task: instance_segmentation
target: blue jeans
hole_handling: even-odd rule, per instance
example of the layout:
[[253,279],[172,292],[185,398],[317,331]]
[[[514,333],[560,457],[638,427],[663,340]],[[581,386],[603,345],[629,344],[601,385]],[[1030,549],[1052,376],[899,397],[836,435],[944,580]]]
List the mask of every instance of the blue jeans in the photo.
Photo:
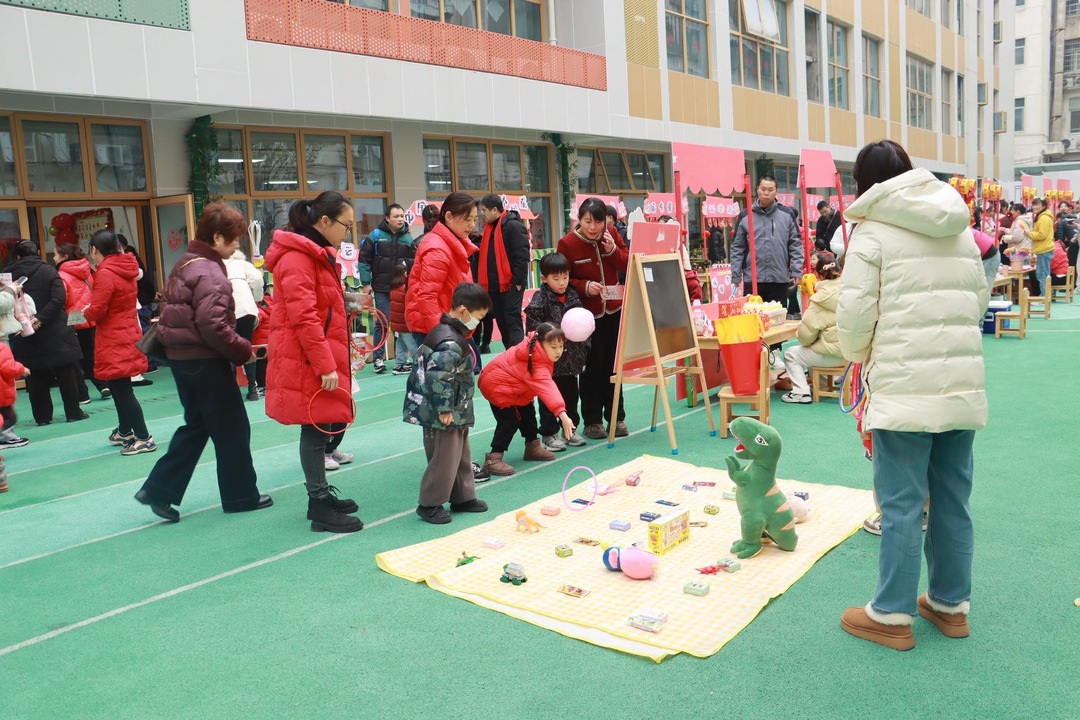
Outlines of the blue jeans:
[[1036,267],[1035,272],[1037,281],[1038,281],[1041,294],[1045,294],[1047,279],[1051,272],[1051,264],[1053,252],[1036,254]]
[[[372,319],[373,329],[373,339],[374,345],[378,346],[383,340],[389,329],[390,301],[390,293],[382,292],[373,292],[375,308],[384,315],[385,319],[377,319],[374,315]],[[374,353],[374,361],[382,361],[385,356],[385,347],[380,347]]]
[[394,334],[395,338],[395,367],[402,367],[414,360],[417,356],[418,344],[416,343],[414,334],[410,332],[398,332]]
[[[969,501],[973,479],[973,430],[957,430],[939,433],[889,431],[874,429],[873,434],[874,487],[881,510],[882,528],[879,561],[879,578],[872,607],[879,612],[915,615],[921,567],[920,544],[927,559],[929,583],[928,596],[936,602],[948,606],[956,606],[970,599],[974,535]],[[921,527],[923,507],[928,495],[930,500],[929,525],[923,542]]]

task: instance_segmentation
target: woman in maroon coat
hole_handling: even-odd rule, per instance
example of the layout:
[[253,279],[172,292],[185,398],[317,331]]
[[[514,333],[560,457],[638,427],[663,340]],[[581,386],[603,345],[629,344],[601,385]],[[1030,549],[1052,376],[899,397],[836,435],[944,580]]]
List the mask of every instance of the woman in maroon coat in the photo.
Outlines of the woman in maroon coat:
[[184,411],[184,424],[175,431],[166,454],[158,461],[134,499],[151,507],[152,512],[172,522],[179,521],[179,512],[171,506],[180,504],[208,440],[213,440],[221,505],[226,514],[270,508],[273,499],[258,492],[250,449],[250,424],[236,379],[235,367],[254,360],[250,342],[237,334],[232,286],[223,261],[235,252],[240,237],[246,233],[245,217],[237,210],[220,201],[205,207],[187,251],[175,264],[164,286],[157,334],[164,346]]
[[121,454],[127,456],[153,452],[158,448],[147,428],[142,410],[132,388],[131,377],[146,371],[148,367],[147,358],[134,346],[142,335],[136,310],[137,286],[140,270],[134,256],[123,252],[116,234],[110,230],[98,230],[90,239],[90,258],[97,268],[90,303],[83,311],[86,321],[96,323],[94,357],[94,377],[105,382],[111,393],[118,415],[118,425],[108,439],[111,444],[121,446]]
[[289,210],[289,231],[277,230],[266,254],[266,267],[274,276],[274,300],[271,313],[268,355],[266,414],[284,425],[301,425],[300,458],[309,497],[307,516],[313,531],[352,532],[362,529],[364,524],[352,514],[359,508],[353,500],[337,498],[326,480],[325,454],[330,435],[354,419],[347,327],[343,289],[336,261],[336,250],[351,234],[355,215],[350,201],[338,192],[326,191],[313,200],[296,201]]

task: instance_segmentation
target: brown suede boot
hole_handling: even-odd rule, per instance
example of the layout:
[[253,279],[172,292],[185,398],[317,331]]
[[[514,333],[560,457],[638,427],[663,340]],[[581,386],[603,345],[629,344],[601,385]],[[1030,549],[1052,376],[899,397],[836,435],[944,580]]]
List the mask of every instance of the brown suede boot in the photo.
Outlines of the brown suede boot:
[[847,632],[855,636],[884,646],[895,650],[904,651],[914,648],[915,642],[911,624],[901,624],[893,625],[877,622],[869,616],[865,607],[849,607],[843,613],[841,619],[841,626]]
[[967,614],[963,612],[949,613],[940,612],[932,607],[925,592],[917,598],[918,614],[935,625],[944,636],[951,638],[964,638],[970,635]]
[[513,467],[503,461],[503,452],[486,453],[483,469],[492,475],[503,476],[513,475],[516,471]]
[[523,459],[526,461],[550,461],[555,460],[555,456],[551,451],[544,447],[540,439],[535,439],[526,443]]

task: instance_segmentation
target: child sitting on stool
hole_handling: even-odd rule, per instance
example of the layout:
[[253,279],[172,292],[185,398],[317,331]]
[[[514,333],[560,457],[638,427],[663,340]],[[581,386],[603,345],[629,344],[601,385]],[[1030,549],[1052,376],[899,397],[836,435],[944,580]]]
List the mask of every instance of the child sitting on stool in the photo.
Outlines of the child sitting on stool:
[[474,283],[460,283],[453,292],[450,313],[442,314],[440,321],[426,336],[419,349],[416,363],[408,379],[402,416],[405,422],[422,426],[424,447],[428,464],[421,481],[417,514],[424,521],[435,524],[450,523],[452,518],[443,505],[448,501],[453,512],[487,512],[487,504],[476,498],[475,483],[469,441],[469,427],[474,424],[474,354],[466,336],[472,332],[491,307],[491,299],[482,287]]
[[819,279],[815,286],[815,291],[797,329],[798,344],[787,348],[784,353],[784,364],[792,385],[792,390],[781,397],[782,402],[805,404],[812,403],[811,390],[807,381],[806,367],[837,367],[845,364],[839,348],[836,314],[840,288],[840,267],[834,254],[821,252],[814,270]]
[[[563,315],[570,309],[584,307],[577,292],[569,283],[570,262],[565,256],[557,252],[543,256],[539,263],[542,285],[525,309],[525,328],[527,332],[535,331],[542,322],[561,326]],[[576,428],[580,421],[578,410],[579,396],[578,377],[584,368],[591,341],[575,342],[566,340],[562,356],[554,365],[553,379],[566,406],[566,412]],[[575,431],[565,443],[558,437],[557,417],[540,401],[539,406],[539,430],[544,447],[551,452],[564,451],[567,446],[582,446],[586,444],[586,439]]]

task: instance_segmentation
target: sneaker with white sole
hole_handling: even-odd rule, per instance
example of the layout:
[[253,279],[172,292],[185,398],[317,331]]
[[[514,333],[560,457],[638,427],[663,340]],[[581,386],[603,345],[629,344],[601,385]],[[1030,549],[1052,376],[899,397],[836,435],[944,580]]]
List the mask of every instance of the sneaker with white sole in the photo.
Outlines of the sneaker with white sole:
[[13,431],[9,430],[0,433],[0,449],[6,449],[22,447],[30,443],[28,439],[17,436]]
[[879,536],[882,534],[881,525],[881,513],[874,513],[865,519],[863,523],[863,529],[867,532],[874,535]]
[[375,374],[383,374],[386,370],[385,361],[378,359],[374,361],[374,365],[373,370]]
[[567,446],[565,442],[555,435],[542,436],[542,443],[550,452],[561,452],[566,450]]
[[474,461],[471,464],[475,484],[478,483],[484,482],[490,479],[490,474],[479,464]]
[[133,432],[125,433],[120,433],[118,426],[109,436],[108,441],[111,445],[118,446],[124,446],[135,441],[135,436]]
[[139,454],[155,452],[157,448],[152,436],[144,440],[135,438],[132,442],[125,445],[120,451],[121,455],[127,456],[131,456]]
[[801,404],[808,404],[812,403],[812,395],[808,394],[797,394],[793,392],[788,392],[781,397],[782,402],[786,403]]
[[572,447],[578,447],[587,445],[587,440],[581,435],[575,431],[570,438],[565,441],[565,445]]
[[340,464],[334,459],[332,455],[324,455],[324,466],[326,471],[334,471],[340,469]]
[[393,375],[407,375],[411,373],[411,368],[403,365],[395,365],[391,371]]
[[333,459],[336,462],[340,465],[348,464],[353,462],[355,455],[350,453],[346,453],[339,450],[334,450],[330,455]]

